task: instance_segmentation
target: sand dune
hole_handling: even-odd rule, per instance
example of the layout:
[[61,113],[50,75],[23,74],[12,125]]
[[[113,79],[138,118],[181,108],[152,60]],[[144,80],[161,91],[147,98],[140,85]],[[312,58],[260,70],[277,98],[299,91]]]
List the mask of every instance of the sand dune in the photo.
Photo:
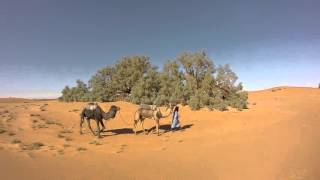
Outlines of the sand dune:
[[83,136],[79,134],[79,113],[85,103],[65,103],[53,101],[0,100],[0,179],[247,179],[320,179],[319,157],[320,147],[320,90],[312,88],[279,87],[266,90],[249,93],[249,109],[241,111],[231,109],[225,112],[211,111],[204,109],[200,111],[192,111],[187,107],[181,107],[182,130],[175,132],[169,132],[170,118],[161,120],[161,135],[157,136],[153,131],[154,124],[153,120],[146,120],[145,127],[149,129],[149,136],[142,133],[134,135],[131,129],[133,116],[137,106],[126,102],[101,103],[102,108],[106,110],[113,104],[120,106],[121,111],[114,120],[106,122],[107,130],[103,135],[103,139],[97,139],[85,127]]

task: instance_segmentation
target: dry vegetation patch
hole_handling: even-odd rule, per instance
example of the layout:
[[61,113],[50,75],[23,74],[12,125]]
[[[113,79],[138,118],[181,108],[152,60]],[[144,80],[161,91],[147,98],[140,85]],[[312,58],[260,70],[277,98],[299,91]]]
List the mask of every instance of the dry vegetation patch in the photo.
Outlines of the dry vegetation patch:
[[21,145],[21,149],[24,150],[37,150],[41,149],[42,146],[44,146],[44,144],[40,142],[35,142],[31,144],[19,144]]
[[79,147],[78,146],[77,151],[86,151],[88,149],[84,147]]
[[13,144],[20,144],[21,142],[22,141],[18,139],[14,139],[10,142]]
[[92,140],[94,141],[89,142],[89,144],[96,145],[102,145],[102,143],[96,140]]

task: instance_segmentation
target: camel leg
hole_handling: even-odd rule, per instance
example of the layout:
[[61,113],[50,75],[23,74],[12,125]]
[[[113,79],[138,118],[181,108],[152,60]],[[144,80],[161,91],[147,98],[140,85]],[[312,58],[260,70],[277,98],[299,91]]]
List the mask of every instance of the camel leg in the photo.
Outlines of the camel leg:
[[81,116],[80,123],[80,134],[82,134],[82,126],[84,122],[84,118],[82,117]]
[[145,120],[141,121],[141,125],[143,129],[143,132],[147,135],[148,134],[145,129],[144,126],[144,121]]
[[94,136],[95,136],[94,130],[93,132],[90,122],[90,119],[87,119],[89,129],[90,129]]
[[100,125],[99,120],[96,120],[97,128],[97,137],[100,138],[101,138],[100,133]]
[[157,134],[159,137],[159,119],[156,119],[156,128]]
[[102,119],[101,121],[99,121],[102,127],[101,131],[104,131],[106,129],[104,123]]
[[133,126],[134,126],[133,130],[136,136],[136,128],[138,121],[139,120],[134,120],[134,122]]

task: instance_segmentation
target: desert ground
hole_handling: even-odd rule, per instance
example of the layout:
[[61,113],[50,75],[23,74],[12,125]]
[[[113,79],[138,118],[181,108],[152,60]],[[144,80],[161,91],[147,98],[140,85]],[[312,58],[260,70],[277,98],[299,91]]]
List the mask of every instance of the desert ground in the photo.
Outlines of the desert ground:
[[[199,179],[231,179],[258,180],[320,179],[320,89],[291,87],[279,87],[260,91],[249,92],[249,108],[242,111],[231,109],[223,112],[204,109],[192,112],[188,106],[180,106],[181,131],[169,132],[171,117],[160,120],[160,137],[155,134],[153,120],[145,120],[145,128],[149,129],[149,134],[145,135],[139,125],[140,132],[136,135],[132,131],[133,115],[138,106],[125,102],[99,103],[106,112],[112,104],[119,106],[121,110],[114,120],[106,121],[107,130],[102,133],[103,138],[99,139],[93,136],[85,123],[82,136],[79,132],[79,114],[85,103],[65,103],[54,100],[30,100],[9,98],[0,100],[0,179]],[[91,121],[94,128],[95,122]]]

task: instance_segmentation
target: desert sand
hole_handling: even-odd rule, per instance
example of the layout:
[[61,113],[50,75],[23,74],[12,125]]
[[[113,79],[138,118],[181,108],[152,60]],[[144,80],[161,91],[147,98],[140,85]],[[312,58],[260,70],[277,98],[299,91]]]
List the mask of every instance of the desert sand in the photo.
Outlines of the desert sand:
[[44,101],[17,99],[0,99],[0,179],[198,179],[242,179],[246,180],[301,179],[320,179],[320,89],[310,88],[279,87],[271,89],[249,93],[249,108],[242,111],[232,109],[222,112],[203,109],[199,111],[191,111],[188,106],[181,107],[180,114],[182,129],[175,132],[169,132],[171,118],[161,119],[160,124],[161,135],[157,136],[153,131],[155,123],[151,120],[146,120],[145,127],[151,132],[147,135],[141,132],[136,136],[132,131],[132,122],[137,106],[126,102],[100,103],[101,107],[106,111],[113,103],[122,109],[115,119],[105,122],[107,129],[103,134],[103,138],[98,139],[91,134],[85,122],[84,135],[79,135],[79,114],[85,103],[63,103],[56,100]]

